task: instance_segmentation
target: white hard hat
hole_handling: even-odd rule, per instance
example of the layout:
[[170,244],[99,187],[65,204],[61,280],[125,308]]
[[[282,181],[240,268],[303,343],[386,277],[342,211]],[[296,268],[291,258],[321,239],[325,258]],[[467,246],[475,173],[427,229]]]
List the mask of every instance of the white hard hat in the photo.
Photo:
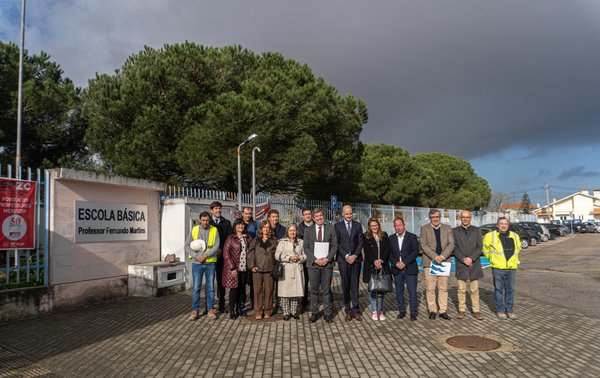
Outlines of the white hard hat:
[[190,248],[195,251],[198,252],[202,252],[205,250],[206,246],[206,244],[204,240],[199,239],[197,240],[193,240],[190,244]]

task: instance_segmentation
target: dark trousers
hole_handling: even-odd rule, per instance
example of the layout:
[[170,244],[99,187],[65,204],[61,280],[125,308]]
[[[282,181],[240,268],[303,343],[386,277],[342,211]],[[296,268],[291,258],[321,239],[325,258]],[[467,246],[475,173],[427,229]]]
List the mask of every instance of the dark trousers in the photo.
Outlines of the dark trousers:
[[218,303],[218,311],[222,313],[226,312],[225,311],[225,288],[222,284],[222,280],[224,265],[224,261],[223,257],[218,257],[217,261],[216,270],[217,289]]
[[359,291],[359,279],[361,266],[361,262],[357,261],[353,264],[349,264],[344,260],[338,260],[338,265],[341,279],[343,295],[343,301],[346,314],[352,314],[360,312],[358,295]]
[[324,312],[326,316],[333,314],[333,308],[331,286],[331,282],[333,274],[333,267],[329,266],[327,267],[313,266],[309,268],[310,289],[311,293],[310,301],[311,311],[314,315],[318,312],[319,304],[319,291],[321,290],[323,294]]
[[303,307],[307,305],[308,305],[309,301],[310,294],[309,287],[309,278],[308,269],[304,263],[303,267],[304,281],[304,295],[302,301],[302,305]]
[[229,309],[230,313],[235,314],[239,314],[243,311],[242,302],[242,296],[245,296],[247,280],[249,274],[247,271],[243,272],[238,271],[237,288],[230,288],[229,295]]
[[406,285],[408,289],[410,308],[410,314],[415,316],[418,312],[418,300],[417,291],[418,279],[418,275],[412,275],[406,274],[406,270],[402,270],[398,275],[394,276],[395,285],[398,309],[400,313],[406,313],[406,306],[404,296],[404,285]]

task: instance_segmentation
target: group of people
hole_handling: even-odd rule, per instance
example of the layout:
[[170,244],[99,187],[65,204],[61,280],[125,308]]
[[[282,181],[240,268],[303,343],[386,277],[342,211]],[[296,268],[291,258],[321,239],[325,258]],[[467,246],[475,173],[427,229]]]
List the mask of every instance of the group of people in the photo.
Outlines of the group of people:
[[[362,312],[359,305],[359,286],[361,274],[363,282],[368,283],[373,275],[379,273],[393,277],[399,320],[409,316],[413,322],[418,316],[418,269],[417,259],[421,250],[426,286],[426,297],[429,319],[452,320],[447,311],[448,293],[448,275],[433,274],[431,270],[455,256],[458,293],[458,319],[465,318],[467,310],[466,297],[470,292],[472,316],[478,320],[484,319],[480,311],[478,282],[483,276],[480,256],[489,258],[493,277],[495,305],[498,319],[516,318],[513,311],[515,276],[521,244],[518,235],[509,230],[509,219],[502,217],[497,220],[497,229],[482,236],[480,229],[471,224],[472,216],[468,210],[460,213],[461,224],[454,228],[441,223],[441,211],[433,209],[429,213],[429,223],[421,227],[419,238],[406,230],[403,218],[397,217],[393,222],[395,234],[387,235],[376,217],[369,219],[365,233],[361,224],[353,219],[352,207],[346,204],[342,209],[342,220],[334,224],[326,223],[322,209],[302,209],[303,222],[285,227],[280,224],[278,210],[270,210],[265,221],[254,221],[251,207],[242,208],[242,217],[231,223],[222,216],[222,204],[216,200],[210,206],[210,211],[199,214],[199,225],[193,227],[186,240],[185,248],[192,265],[193,288],[191,321],[200,317],[200,297],[203,275],[206,283],[206,306],[203,313],[214,319],[225,312],[225,290],[229,288],[229,315],[232,320],[245,315],[246,285],[250,286],[250,299],[256,320],[269,319],[279,307],[285,320],[299,319],[301,309],[310,302],[310,323],[319,320],[319,298],[323,303],[323,321],[330,323],[335,320],[331,287],[334,264],[337,263],[341,281],[345,321],[362,321]],[[386,320],[382,304],[385,293],[368,291],[372,320]],[[199,239],[205,241],[205,248],[200,251],[191,250],[190,243]],[[215,309],[214,285],[215,277],[217,282],[218,309]],[[405,290],[408,291],[408,307],[405,299]]]

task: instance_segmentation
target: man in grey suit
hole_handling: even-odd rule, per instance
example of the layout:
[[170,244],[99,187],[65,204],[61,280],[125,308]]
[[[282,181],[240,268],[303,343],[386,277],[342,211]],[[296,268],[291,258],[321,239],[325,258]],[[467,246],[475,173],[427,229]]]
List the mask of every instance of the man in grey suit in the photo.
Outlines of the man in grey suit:
[[[323,210],[319,209],[315,209],[313,213],[314,224],[306,228],[304,234],[304,250],[307,257],[306,265],[308,270],[311,294],[310,304],[312,314],[309,322],[313,323],[317,321],[319,304],[318,298],[320,288],[323,293],[324,311],[325,315],[324,320],[329,323],[333,322],[333,308],[331,288],[331,282],[333,274],[333,266],[334,260],[337,250],[337,238],[332,224],[325,224]],[[316,243],[328,243],[327,256],[317,258],[315,255],[315,246],[327,246],[325,245]]]
[[[451,319],[447,312],[447,302],[448,296],[447,292],[448,280],[448,276],[431,276],[429,273],[432,260],[439,264],[449,259],[454,249],[454,241],[452,227],[441,223],[441,212],[436,209],[432,209],[429,213],[430,223],[421,227],[420,234],[420,242],[423,253],[423,263],[426,281],[426,296],[429,315],[429,319],[435,319],[439,306],[439,317],[446,320]],[[438,290],[437,305],[436,304],[436,286]]]

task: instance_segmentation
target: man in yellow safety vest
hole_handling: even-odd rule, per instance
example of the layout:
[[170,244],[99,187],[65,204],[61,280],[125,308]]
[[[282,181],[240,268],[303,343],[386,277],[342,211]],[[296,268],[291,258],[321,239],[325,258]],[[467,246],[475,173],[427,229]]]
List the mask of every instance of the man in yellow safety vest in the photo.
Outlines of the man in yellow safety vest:
[[[220,245],[220,241],[218,231],[216,227],[209,224],[211,215],[207,212],[202,212],[199,216],[200,224],[193,227],[186,239],[185,246],[185,250],[188,257],[192,262],[192,276],[193,280],[192,299],[192,311],[190,320],[198,320],[200,304],[200,297],[203,275],[206,275],[205,279],[206,285],[206,309],[203,314],[208,314],[209,318],[214,319],[218,319],[214,307],[214,281],[217,259],[217,254]],[[195,240],[204,240],[206,247],[204,250],[196,251],[191,248],[190,243]]]

